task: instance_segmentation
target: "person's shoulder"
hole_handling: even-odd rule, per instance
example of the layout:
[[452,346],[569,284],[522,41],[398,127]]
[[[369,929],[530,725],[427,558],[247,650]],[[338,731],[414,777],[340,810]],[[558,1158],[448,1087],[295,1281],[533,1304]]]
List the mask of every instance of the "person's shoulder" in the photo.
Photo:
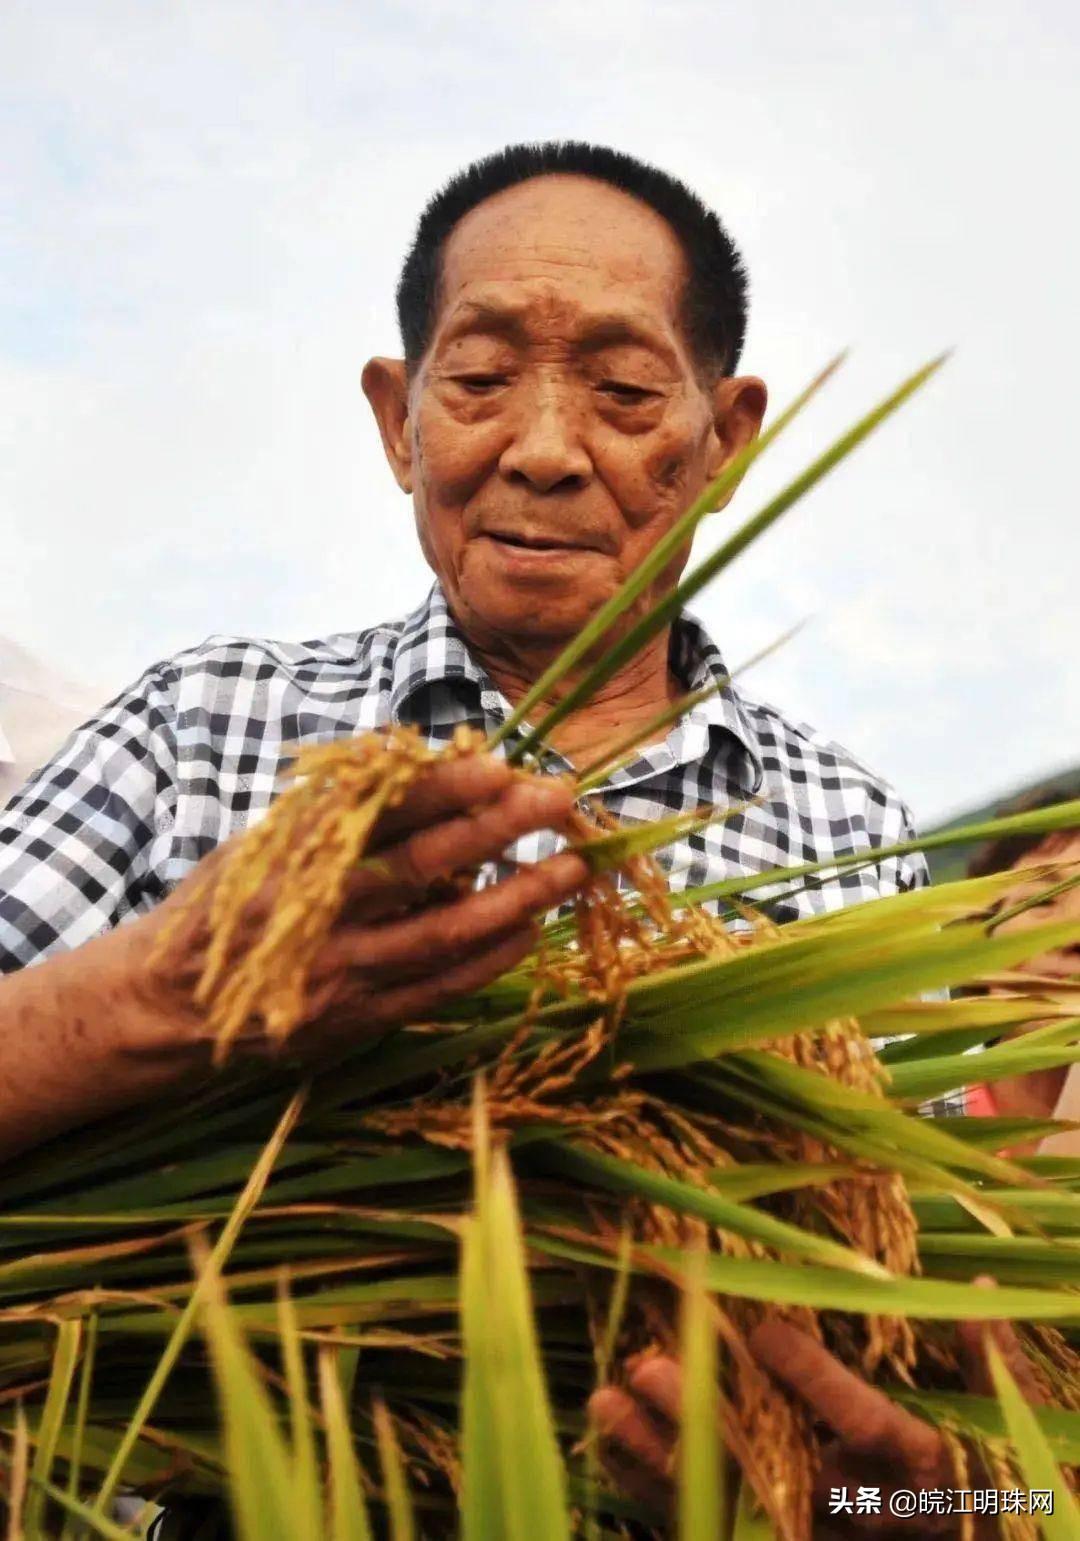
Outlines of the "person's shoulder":
[[214,633],[195,644],[154,662],[141,676],[140,683],[174,685],[200,677],[211,680],[264,681],[277,677],[308,686],[323,678],[348,677],[354,680],[377,671],[391,659],[407,622],[397,618],[362,630],[331,632],[323,636],[294,641],[232,633]]
[[194,670],[232,670],[239,666],[261,667],[292,673],[323,669],[352,668],[393,648],[400,636],[405,623],[399,619],[356,631],[341,631],[296,642],[241,634],[216,633],[166,660],[164,666],[185,674]]
[[890,807],[906,812],[906,807],[892,782],[859,755],[807,722],[794,719],[770,703],[750,699],[740,693],[740,704],[754,730],[766,771],[788,777],[801,784],[813,783],[831,789],[852,793],[863,792],[869,802],[883,808]]

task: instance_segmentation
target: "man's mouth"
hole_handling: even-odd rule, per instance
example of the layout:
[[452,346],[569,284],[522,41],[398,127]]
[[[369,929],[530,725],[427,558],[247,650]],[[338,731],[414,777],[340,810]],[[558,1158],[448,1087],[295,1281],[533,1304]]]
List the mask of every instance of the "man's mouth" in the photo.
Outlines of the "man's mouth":
[[546,535],[538,535],[496,530],[483,531],[484,537],[502,546],[529,552],[545,553],[543,552],[559,553],[594,551],[595,547],[578,542],[562,540]]

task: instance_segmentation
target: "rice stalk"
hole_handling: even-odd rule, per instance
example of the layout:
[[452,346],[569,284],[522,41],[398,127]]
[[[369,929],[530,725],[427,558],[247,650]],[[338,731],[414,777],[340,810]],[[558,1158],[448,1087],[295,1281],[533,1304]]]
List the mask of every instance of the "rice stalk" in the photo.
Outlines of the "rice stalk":
[[[806,1537],[820,1438],[808,1415],[752,1358],[746,1340],[768,1312],[797,1323],[892,1396],[913,1397],[1003,1474],[1016,1475],[1008,1424],[965,1392],[950,1327],[958,1319],[1013,1315],[1028,1359],[1057,1405],[1031,1411],[1057,1462],[1080,1459],[1080,1166],[1004,1160],[993,1151],[1047,1122],[931,1127],[911,1112],[913,1097],[967,1073],[968,1051],[1026,1023],[1049,1024],[983,1054],[990,1073],[1009,1073],[1033,1053],[1063,1065],[1077,1054],[1075,997],[1011,971],[1026,957],[1077,939],[1075,921],[1001,934],[996,910],[1009,878],[960,883],[775,927],[762,896],[886,857],[881,849],[673,893],[652,852],[686,825],[685,817],[621,831],[586,797],[603,765],[588,767],[570,834],[591,872],[572,913],[552,920],[527,964],[426,1022],[403,1024],[314,1073],[302,1099],[285,1059],[247,1067],[237,1051],[254,1043],[281,1050],[313,1014],[312,967],[360,867],[379,875],[371,833],[437,755],[414,731],[395,730],[303,751],[269,816],[205,867],[203,892],[161,942],[162,968],[212,888],[195,988],[222,1073],[170,1120],[151,1109],[27,1154],[0,1176],[0,1431],[49,1501],[110,1534],[103,1506],[120,1481],[192,1511],[225,1494],[247,1533],[357,1537],[395,1525],[400,1535],[503,1537],[543,1514],[543,1534],[615,1537],[625,1523],[664,1524],[599,1481],[583,1413],[590,1389],[634,1351],[678,1351],[682,1291],[690,1284],[691,1381],[700,1420],[719,1418],[725,1447],[740,1471],[735,1533]],[[914,376],[692,573],[677,597],[641,617],[639,573],[500,735],[523,777],[546,734],[597,677],[596,645],[632,615],[631,640],[653,633],[688,592],[734,558],[929,376]],[[919,1002],[921,990],[985,980],[1006,988],[999,1005]],[[74,1361],[50,1346],[74,1343],[91,1320],[97,1336],[71,1407]],[[1078,803],[1007,822],[1038,831],[1080,824]],[[219,1218],[227,1222],[192,1288],[188,1248]],[[1051,862],[1031,872],[1045,892],[1076,876]],[[466,757],[491,746],[464,730],[443,753]],[[869,1040],[883,1030],[913,1035],[881,1057]],[[671,536],[682,543],[705,515],[707,498]],[[698,1425],[686,1460],[699,1468],[708,1439]],[[993,1299],[971,1281],[989,1269],[1002,1279]],[[704,1288],[717,1343],[702,1348]],[[556,713],[529,727],[532,708],[558,696]],[[447,874],[450,891],[466,890],[477,873]],[[46,1475],[66,1466],[66,1493]],[[726,472],[733,487],[754,455]]]

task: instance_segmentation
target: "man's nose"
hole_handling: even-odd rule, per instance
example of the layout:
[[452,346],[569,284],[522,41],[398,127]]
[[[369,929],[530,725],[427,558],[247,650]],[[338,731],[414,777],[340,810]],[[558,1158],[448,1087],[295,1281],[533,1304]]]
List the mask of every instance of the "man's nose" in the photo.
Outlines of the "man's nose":
[[534,395],[531,402],[523,405],[514,436],[500,458],[499,467],[503,476],[512,481],[522,481],[540,492],[577,489],[585,485],[592,475],[592,461],[582,441],[580,416],[575,412],[573,402],[566,400],[559,390],[551,390]]

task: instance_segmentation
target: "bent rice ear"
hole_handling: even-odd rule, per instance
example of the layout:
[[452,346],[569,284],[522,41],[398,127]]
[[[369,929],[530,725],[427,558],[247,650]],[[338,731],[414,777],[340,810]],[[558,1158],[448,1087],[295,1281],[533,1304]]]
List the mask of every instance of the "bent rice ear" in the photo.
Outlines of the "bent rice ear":
[[361,379],[362,387],[376,419],[386,456],[399,486],[408,494],[413,491],[412,454],[408,402],[408,384],[405,360],[375,357],[365,365]]

